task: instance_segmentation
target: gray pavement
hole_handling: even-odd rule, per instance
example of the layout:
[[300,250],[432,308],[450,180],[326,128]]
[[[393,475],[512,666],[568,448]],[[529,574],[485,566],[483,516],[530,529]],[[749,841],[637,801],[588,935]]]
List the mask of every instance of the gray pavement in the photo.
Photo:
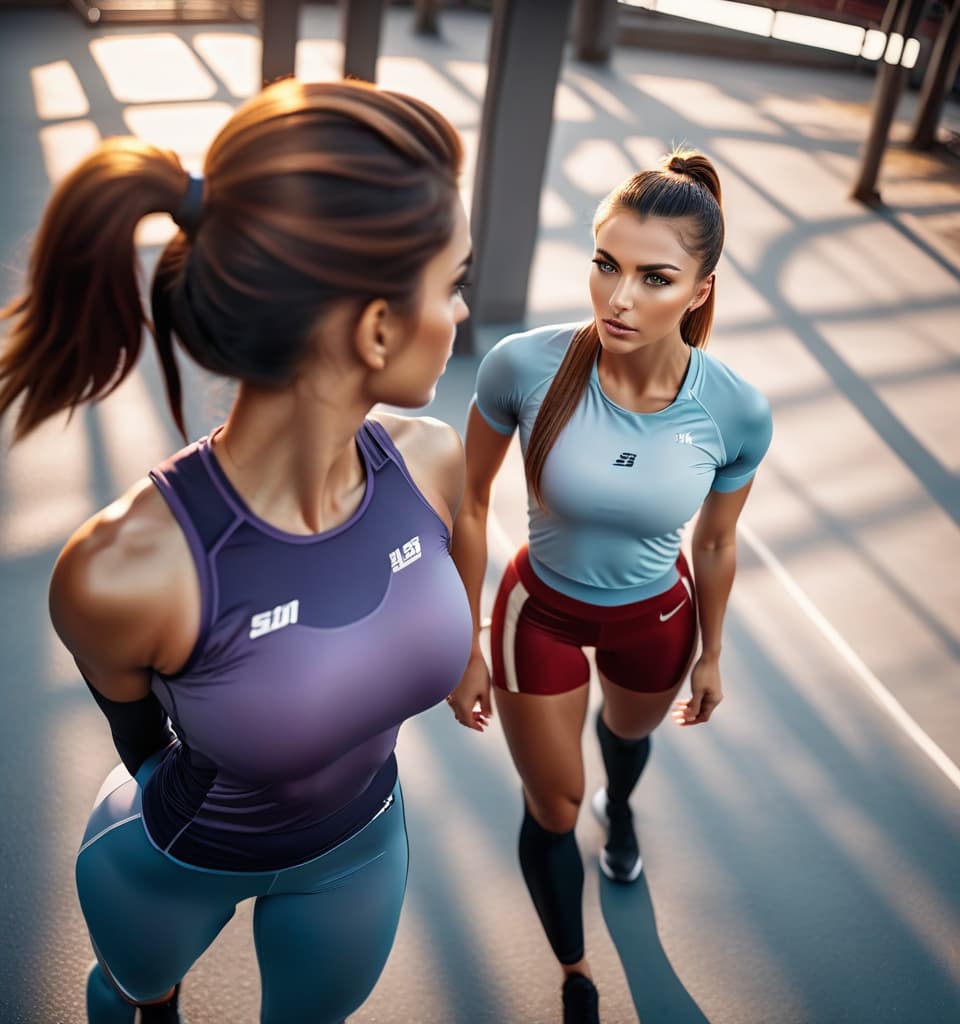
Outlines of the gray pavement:
[[[960,572],[960,410],[960,173],[955,161],[893,148],[882,166],[883,212],[868,211],[846,198],[865,129],[872,83],[863,75],[621,49],[607,70],[567,63],[560,91],[527,324],[585,317],[590,216],[597,200],[616,180],[682,139],[714,156],[724,179],[729,241],[720,270],[714,351],[763,389],[774,406],[775,438],[746,510],[723,661],[727,700],[708,729],[659,729],[653,759],[635,803],[647,869],[630,890],[610,886],[595,869],[602,834],[585,814],[578,828],[587,865],[586,930],[607,1024],[949,1024],[960,1019]],[[177,445],[149,354],[140,371],[101,407],[46,426],[13,451],[0,446],[0,642],[4,713],[0,721],[0,1021],[4,1024],[79,1024],[88,947],[73,889],[72,859],[90,803],[113,758],[104,726],[46,620],[46,585],[55,555],[71,530]],[[529,1024],[559,1020],[558,977],[515,866],[520,799],[501,732],[465,734],[440,706],[404,727],[399,752],[410,824],[412,869],[398,940],[378,986],[354,1024]],[[0,296],[12,295],[49,185],[99,136],[133,130],[198,160],[217,125],[256,84],[256,40],[248,27],[87,30],[67,11],[0,12]],[[484,80],[485,16],[447,11],[439,42],[412,37],[409,10],[390,12],[379,76],[444,108],[474,149]],[[189,977],[182,999],[189,1024],[253,1024],[259,991],[245,905]],[[524,532],[521,468],[513,448],[495,492],[490,582]],[[336,66],[336,12],[308,8],[299,55],[303,77],[331,76]],[[477,360],[453,359],[429,411],[462,428]],[[205,433],[228,408],[229,390],[195,372],[188,387],[190,433]],[[602,778],[590,732],[584,739],[589,786]],[[159,221],[143,237],[148,264],[167,226]],[[906,96],[893,130],[905,137],[913,96]],[[503,331],[483,328],[484,346]]]

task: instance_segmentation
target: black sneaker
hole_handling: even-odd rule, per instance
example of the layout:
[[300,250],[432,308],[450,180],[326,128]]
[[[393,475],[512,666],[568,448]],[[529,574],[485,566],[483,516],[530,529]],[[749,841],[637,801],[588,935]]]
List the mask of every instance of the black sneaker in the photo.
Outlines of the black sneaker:
[[579,973],[570,973],[565,980],[562,991],[563,997],[563,1024],[600,1024],[598,1005],[598,992],[592,980]]
[[642,861],[633,825],[632,812],[628,803],[610,806],[605,788],[599,788],[591,800],[592,809],[599,822],[607,829],[607,841],[599,859],[601,869],[606,876],[615,882],[626,884],[636,881],[642,870]]
[[178,984],[169,1000],[162,1003],[148,1005],[139,1007],[137,1024],[183,1024],[178,1007],[180,984]]

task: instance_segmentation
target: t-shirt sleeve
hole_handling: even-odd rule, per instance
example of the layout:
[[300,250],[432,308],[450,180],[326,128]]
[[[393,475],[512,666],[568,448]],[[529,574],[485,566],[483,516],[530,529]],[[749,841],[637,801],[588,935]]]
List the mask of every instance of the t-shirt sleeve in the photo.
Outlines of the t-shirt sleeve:
[[521,372],[517,361],[518,357],[517,335],[511,335],[501,340],[483,358],[478,369],[475,395],[473,401],[486,422],[496,431],[505,435],[510,434],[516,429],[522,400]]
[[772,416],[769,403],[762,392],[742,381],[735,408],[727,411],[723,432],[728,461],[717,469],[712,489],[726,494],[738,490],[751,480],[769,447],[772,436]]

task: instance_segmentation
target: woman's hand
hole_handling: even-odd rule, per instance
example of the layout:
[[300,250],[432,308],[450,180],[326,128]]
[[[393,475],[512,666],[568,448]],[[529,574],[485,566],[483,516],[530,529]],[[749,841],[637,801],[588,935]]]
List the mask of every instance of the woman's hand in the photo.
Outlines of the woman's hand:
[[489,723],[492,712],[490,693],[491,682],[489,672],[484,657],[478,652],[474,652],[471,656],[464,674],[459,684],[446,699],[457,721],[465,727],[482,732]]
[[675,702],[672,718],[679,726],[689,726],[707,722],[723,697],[718,658],[703,655],[698,659],[691,673],[691,695],[689,699]]

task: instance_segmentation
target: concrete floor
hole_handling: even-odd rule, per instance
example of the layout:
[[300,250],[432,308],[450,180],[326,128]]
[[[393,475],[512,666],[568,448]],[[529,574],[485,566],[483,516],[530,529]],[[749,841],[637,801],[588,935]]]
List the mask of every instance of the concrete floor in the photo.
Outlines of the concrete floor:
[[[559,95],[527,324],[583,318],[592,208],[610,185],[682,139],[714,156],[724,180],[729,239],[719,276],[717,322],[711,349],[763,389],[774,405],[775,437],[744,516],[739,574],[729,612],[723,663],[727,700],[709,727],[684,732],[665,725],[635,804],[647,868],[643,880],[629,891],[606,884],[595,867],[602,834],[585,814],[578,829],[587,866],[586,930],[607,1024],[947,1024],[960,1019],[960,573],[960,410],[960,170],[948,158],[892,148],[882,167],[883,211],[869,211],[846,198],[865,130],[872,81],[864,75],[622,49],[605,70],[567,63]],[[176,446],[150,354],[137,373],[103,406],[46,426],[12,451],[5,423],[0,458],[0,649],[4,663],[0,756],[0,1020],[5,1024],[79,1024],[89,949],[73,888],[72,858],[98,783],[115,760],[101,719],[46,620],[46,585],[55,555],[73,528]],[[558,976],[515,867],[518,788],[499,727],[482,736],[464,733],[441,705],[403,728],[399,751],[411,835],[412,867],[400,932],[385,973],[353,1024],[529,1024],[559,1020]],[[257,83],[257,39],[245,26],[88,30],[67,11],[0,12],[0,298],[13,295],[49,185],[101,136],[132,131],[173,147],[195,163],[224,117]],[[413,37],[408,9],[388,15],[380,81],[427,97],[449,115],[474,149],[483,88],[487,20],[481,13],[447,12],[439,42]],[[245,906],[186,980],[183,1003],[189,1024],[254,1024],[259,991]],[[490,579],[525,532],[519,459],[513,450],[497,487]],[[308,9],[299,56],[302,77],[330,77],[336,69],[335,11]],[[477,361],[453,359],[430,411],[462,428]],[[230,392],[197,372],[188,379],[190,433],[203,434],[225,414]],[[162,219],[144,231],[147,264],[169,226]],[[591,790],[602,775],[589,732],[584,748]],[[902,102],[893,138],[905,138],[914,96]],[[489,346],[503,330],[485,326],[481,342]]]

